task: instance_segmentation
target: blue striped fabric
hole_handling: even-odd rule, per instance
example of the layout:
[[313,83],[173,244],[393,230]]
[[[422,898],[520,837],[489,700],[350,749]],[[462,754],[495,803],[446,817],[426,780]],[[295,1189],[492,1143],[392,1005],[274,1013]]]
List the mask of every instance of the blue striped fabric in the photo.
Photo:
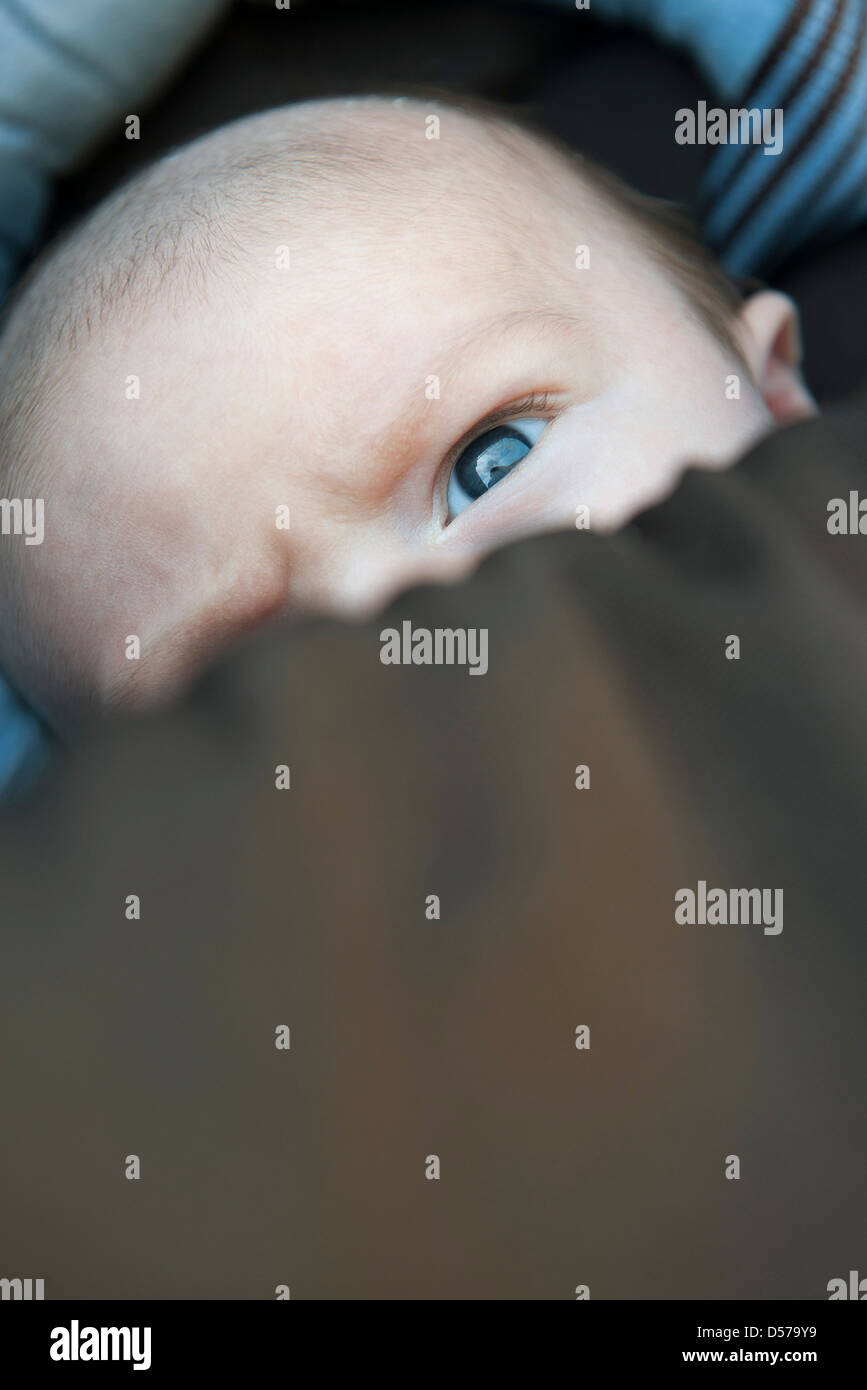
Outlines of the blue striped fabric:
[[[867,25],[863,0],[814,0],[804,8],[812,28],[819,27],[822,36],[806,45],[796,34],[771,65],[766,78],[743,95],[738,105],[761,108],[780,104],[784,113],[784,142],[780,156],[766,158],[759,147],[751,147],[734,176],[708,198],[706,232],[727,268],[736,274],[767,272],[791,252],[815,237],[841,236],[867,216],[867,184],[860,175],[867,151]],[[778,71],[791,49],[801,65],[778,101],[771,100],[782,85]]]
[[[600,19],[643,26],[662,41],[686,48],[709,84],[708,108],[782,110],[783,140],[779,154],[766,155],[760,144],[725,143],[714,147],[703,184],[704,235],[732,275],[768,274],[788,255],[812,241],[840,237],[867,220],[867,0],[592,0],[589,11]],[[559,0],[559,7],[575,10],[574,0]]]

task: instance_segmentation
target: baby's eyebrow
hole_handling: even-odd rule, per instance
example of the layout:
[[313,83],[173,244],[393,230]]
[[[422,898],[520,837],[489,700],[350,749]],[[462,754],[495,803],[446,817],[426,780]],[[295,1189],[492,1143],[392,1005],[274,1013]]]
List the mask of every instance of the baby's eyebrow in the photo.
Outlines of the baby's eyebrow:
[[[541,331],[573,331],[582,322],[579,314],[551,308],[532,308],[494,314],[463,329],[442,353],[442,361],[435,375],[439,390],[444,397],[455,382],[466,376],[466,357],[471,353],[475,360],[488,339],[534,325]],[[384,455],[390,459],[399,460],[416,444],[423,424],[431,424],[431,398],[415,389],[404,412],[396,418],[384,437],[382,447]],[[525,392],[509,404],[509,409],[526,407],[541,394],[538,390]],[[467,421],[467,426],[473,428],[495,417],[504,404],[502,400],[486,414]]]
[[[469,325],[448,348],[449,355],[462,354],[469,347],[490,336],[535,323],[542,330],[548,328],[567,328],[573,331],[583,322],[581,314],[560,309],[535,307],[530,309],[517,309],[506,314],[496,313],[479,322]],[[447,380],[461,373],[461,364],[455,363],[444,375]]]

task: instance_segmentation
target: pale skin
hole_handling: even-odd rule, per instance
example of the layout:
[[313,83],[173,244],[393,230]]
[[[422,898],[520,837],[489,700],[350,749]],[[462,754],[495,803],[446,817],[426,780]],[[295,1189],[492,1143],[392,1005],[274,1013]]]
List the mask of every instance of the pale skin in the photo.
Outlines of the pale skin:
[[[424,175],[402,194],[349,192],[323,216],[273,221],[250,236],[242,281],[218,284],[176,314],[161,306],[88,342],[70,363],[51,447],[41,463],[46,510],[46,543],[27,552],[28,584],[64,682],[24,669],[12,673],[54,726],[67,733],[85,709],[114,704],[143,708],[178,692],[211,656],[266,619],[313,613],[365,618],[410,584],[460,580],[493,548],[531,534],[575,528],[577,508],[587,508],[592,529],[613,529],[673,489],[685,466],[725,467],[768,430],[816,411],[800,377],[796,315],[790,300],[766,290],[744,303],[737,328],[750,373],[689,310],[673,282],[584,186],[536,147],[523,165],[483,138],[475,121],[450,113],[438,142],[425,142],[417,110],[382,101],[366,108],[397,160],[426,160]],[[448,486],[461,451],[498,423],[537,421],[537,443],[489,490],[451,515]],[[131,372],[142,382],[139,400],[127,400],[123,384]],[[141,660],[124,656],[129,633],[141,638]],[[576,245],[589,246],[590,268],[575,268]],[[276,265],[277,244],[290,247],[289,267]],[[277,529],[276,512],[289,506],[290,530]],[[315,108],[299,108],[298,121],[320,119]],[[733,374],[739,378],[739,400],[725,389]]]

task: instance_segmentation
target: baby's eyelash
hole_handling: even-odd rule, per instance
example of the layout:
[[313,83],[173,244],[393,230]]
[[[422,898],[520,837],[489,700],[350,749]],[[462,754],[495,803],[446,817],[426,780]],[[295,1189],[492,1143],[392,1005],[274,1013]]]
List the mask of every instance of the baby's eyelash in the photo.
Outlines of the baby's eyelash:
[[472,427],[450,450],[445,463],[446,470],[452,468],[464,450],[484,434],[498,425],[535,415],[542,416],[555,413],[555,394],[549,391],[530,393],[523,397],[507,403],[493,411]]

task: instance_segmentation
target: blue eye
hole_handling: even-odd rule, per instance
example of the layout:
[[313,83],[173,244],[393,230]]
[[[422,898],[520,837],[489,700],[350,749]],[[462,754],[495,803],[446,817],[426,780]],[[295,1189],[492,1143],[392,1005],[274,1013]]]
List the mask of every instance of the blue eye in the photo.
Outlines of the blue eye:
[[487,430],[463,450],[452,471],[448,485],[447,501],[450,520],[500,481],[528,454],[547,426],[549,420],[519,420]]

